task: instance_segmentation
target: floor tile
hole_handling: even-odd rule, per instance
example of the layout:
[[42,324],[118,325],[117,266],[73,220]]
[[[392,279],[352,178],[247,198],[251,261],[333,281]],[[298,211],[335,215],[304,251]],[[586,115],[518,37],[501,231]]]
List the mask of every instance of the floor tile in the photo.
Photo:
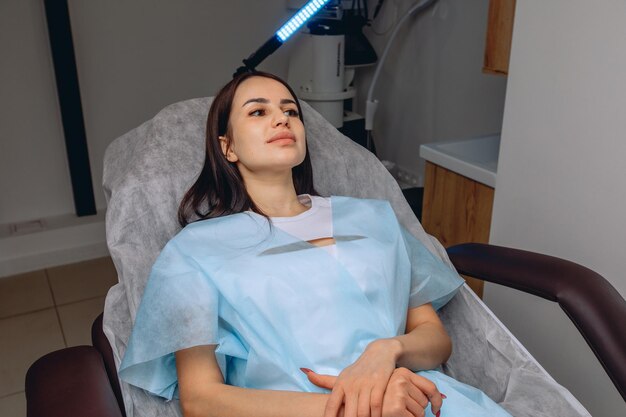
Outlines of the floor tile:
[[0,318],[49,308],[54,306],[50,288],[44,270],[32,272],[4,278],[0,278]]
[[26,401],[24,392],[21,392],[1,398],[0,399],[0,416],[7,417],[26,417]]
[[27,370],[34,361],[45,354],[65,347],[55,308],[36,312],[12,317],[0,320],[0,369],[0,397],[24,390],[25,376]]
[[91,327],[96,317],[103,312],[105,297],[100,297],[94,299],[78,302],[57,307],[58,309],[60,320],[66,340],[68,346],[87,345],[91,345]]
[[47,271],[56,305],[61,305],[71,303],[105,295],[110,287],[117,283],[117,274],[112,261],[108,257],[51,268],[50,267]]

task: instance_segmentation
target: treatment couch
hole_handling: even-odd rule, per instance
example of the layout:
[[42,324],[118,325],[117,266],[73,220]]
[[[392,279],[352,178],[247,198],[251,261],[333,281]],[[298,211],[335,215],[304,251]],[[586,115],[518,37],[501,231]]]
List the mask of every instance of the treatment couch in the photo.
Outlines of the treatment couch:
[[[180,228],[176,221],[176,206],[202,165],[204,154],[204,131],[210,99],[187,100],[170,106],[147,122],[113,142],[108,148],[105,158],[104,186],[108,204],[107,219],[107,241],[120,281],[108,293],[104,314],[92,325],[93,346],[73,347],[50,353],[33,364],[25,377],[28,417],[77,416],[176,416],[181,414],[176,401],[165,402],[119,381],[116,371],[125,350],[138,304],[151,266],[162,247]],[[388,199],[402,224],[445,262],[451,262],[460,273],[520,290],[558,303],[580,331],[622,396],[626,399],[626,334],[623,323],[626,316],[626,302],[606,280],[591,270],[571,262],[539,254],[489,245],[468,243],[446,249],[424,232],[392,177],[374,156],[342,135],[305,103],[303,103],[307,138],[314,171],[316,189],[323,195],[343,195]],[[468,287],[464,286],[454,299],[439,311],[455,347],[452,356],[442,369],[451,376],[481,389],[515,416],[590,416],[582,405],[550,376]]]

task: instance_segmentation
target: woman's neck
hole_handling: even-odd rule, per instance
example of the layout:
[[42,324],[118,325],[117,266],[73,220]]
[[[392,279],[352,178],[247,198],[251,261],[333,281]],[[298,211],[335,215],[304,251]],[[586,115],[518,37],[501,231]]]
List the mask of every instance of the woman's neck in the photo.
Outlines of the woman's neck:
[[288,177],[271,179],[267,178],[248,178],[244,180],[247,191],[250,197],[261,211],[270,217],[290,217],[295,216],[309,209],[298,200],[291,174]]

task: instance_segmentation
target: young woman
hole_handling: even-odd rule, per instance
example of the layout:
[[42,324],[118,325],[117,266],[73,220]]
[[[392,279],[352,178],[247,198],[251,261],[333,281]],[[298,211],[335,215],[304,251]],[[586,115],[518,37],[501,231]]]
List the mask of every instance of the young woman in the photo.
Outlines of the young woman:
[[132,336],[119,373],[123,380],[167,399],[179,398],[184,416],[344,416],[348,417],[475,416],[509,416],[481,392],[433,370],[451,355],[451,342],[435,311],[453,297],[463,281],[399,224],[388,202],[335,196],[324,198],[315,193],[300,104],[287,83],[265,72],[237,76],[217,94],[209,111],[205,163],[197,180],[180,203],[179,220],[184,229],[167,244],[154,265],[137,314]]

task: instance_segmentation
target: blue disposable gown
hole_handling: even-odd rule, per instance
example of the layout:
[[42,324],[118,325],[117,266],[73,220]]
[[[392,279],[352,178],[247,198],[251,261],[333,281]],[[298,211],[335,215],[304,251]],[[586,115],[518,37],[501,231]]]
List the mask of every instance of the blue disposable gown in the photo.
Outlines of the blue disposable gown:
[[[334,236],[337,247],[337,259],[325,250],[269,225],[265,217],[249,212],[196,222],[187,226],[166,245],[153,266],[136,318],[132,334],[119,373],[122,380],[167,399],[179,397],[174,352],[194,346],[215,344],[217,361],[227,384],[250,388],[314,392],[329,392],[310,383],[300,368],[310,368],[318,373],[336,375],[356,360],[371,341],[405,333],[407,309],[431,302],[436,309],[451,299],[462,284],[462,279],[401,226],[387,201],[331,196]],[[418,372],[434,382],[446,397],[441,416],[509,416],[502,409],[479,390],[458,382],[435,370]]]

